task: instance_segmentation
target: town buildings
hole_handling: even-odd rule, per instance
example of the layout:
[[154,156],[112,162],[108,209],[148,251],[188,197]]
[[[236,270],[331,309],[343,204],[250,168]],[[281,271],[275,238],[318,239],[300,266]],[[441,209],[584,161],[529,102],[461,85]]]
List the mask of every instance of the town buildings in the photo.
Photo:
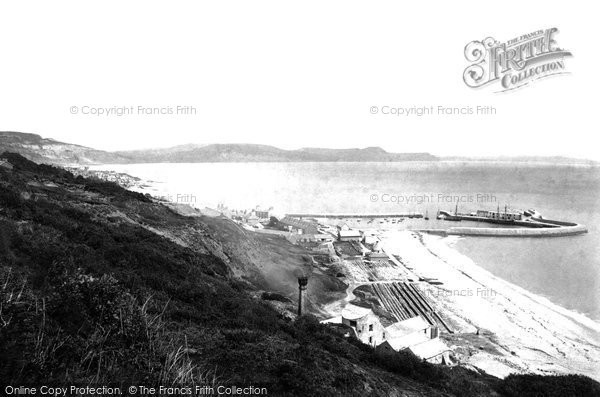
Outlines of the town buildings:
[[298,234],[319,234],[318,228],[316,223],[303,220],[287,216],[278,221],[284,226],[288,228],[289,231],[294,232]]

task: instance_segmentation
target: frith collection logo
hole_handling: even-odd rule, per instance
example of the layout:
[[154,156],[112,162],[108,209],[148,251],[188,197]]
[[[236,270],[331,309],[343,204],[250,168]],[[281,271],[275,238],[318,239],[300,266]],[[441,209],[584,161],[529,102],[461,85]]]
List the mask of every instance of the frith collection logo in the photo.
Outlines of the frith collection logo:
[[503,43],[501,43],[490,37],[480,41],[473,41],[467,44],[464,51],[466,59],[471,63],[464,71],[463,78],[468,87],[477,88],[497,83],[501,86],[500,92],[511,90],[527,85],[533,81],[555,75],[566,73],[564,58],[572,56],[570,52],[558,47],[555,38],[558,28],[552,28],[523,35]]

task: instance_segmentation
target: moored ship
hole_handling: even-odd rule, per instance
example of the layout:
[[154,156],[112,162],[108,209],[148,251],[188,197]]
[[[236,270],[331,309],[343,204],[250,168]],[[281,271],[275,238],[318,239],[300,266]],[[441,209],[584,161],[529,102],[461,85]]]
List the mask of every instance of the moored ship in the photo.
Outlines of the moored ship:
[[522,224],[522,222],[528,222],[528,226],[531,226],[529,222],[538,221],[543,219],[540,213],[533,209],[522,211],[509,210],[507,205],[504,207],[504,211],[501,211],[499,205],[496,211],[484,210],[477,210],[476,212],[464,213],[459,213],[457,204],[454,213],[441,210],[438,213],[437,219],[452,221],[457,221],[468,220],[478,222],[482,222],[502,224]]

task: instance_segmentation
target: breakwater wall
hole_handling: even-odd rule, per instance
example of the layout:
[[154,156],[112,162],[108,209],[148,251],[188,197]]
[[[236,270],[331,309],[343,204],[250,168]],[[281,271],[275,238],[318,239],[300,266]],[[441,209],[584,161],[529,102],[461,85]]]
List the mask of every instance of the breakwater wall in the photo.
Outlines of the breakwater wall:
[[445,236],[453,235],[464,236],[478,236],[501,237],[557,237],[583,234],[588,232],[587,228],[583,225],[576,224],[563,221],[571,226],[564,226],[549,228],[488,228],[466,227],[454,227],[447,229],[421,229],[416,231]]
[[423,218],[423,214],[418,212],[406,212],[402,213],[390,213],[384,214],[378,213],[374,214],[364,213],[289,213],[285,215],[289,217],[300,218],[365,218]]

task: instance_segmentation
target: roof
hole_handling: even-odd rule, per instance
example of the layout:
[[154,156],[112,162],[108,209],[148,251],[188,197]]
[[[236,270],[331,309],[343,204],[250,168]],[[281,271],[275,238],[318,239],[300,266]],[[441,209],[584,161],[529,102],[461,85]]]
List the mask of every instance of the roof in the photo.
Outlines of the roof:
[[359,256],[361,255],[361,251],[360,247],[355,247],[355,244],[351,244],[355,241],[334,241],[333,244],[336,251],[343,255],[351,257],[355,256]]
[[292,226],[299,229],[305,230],[309,230],[311,234],[318,234],[317,224],[310,222],[295,218],[286,216],[280,220],[280,223]]
[[349,230],[350,228],[346,222],[341,222],[336,226],[341,230]]
[[366,308],[358,306],[352,304],[348,304],[342,311],[342,318],[350,320],[356,320],[361,318],[373,312],[370,308]]
[[422,332],[413,332],[413,333],[399,337],[391,338],[386,335],[386,339],[388,343],[394,350],[398,351],[414,345],[417,345],[426,342],[431,339],[424,333]]
[[388,260],[389,257],[386,253],[382,252],[372,252],[368,254],[369,258],[377,259],[381,259]]
[[416,345],[409,347],[409,350],[416,355],[426,360],[439,355],[445,352],[450,350],[447,345],[438,338],[434,338]]
[[421,316],[417,316],[393,324],[389,326],[385,329],[390,338],[402,337],[409,334],[429,328],[430,326]]
[[337,316],[329,319],[323,320],[320,322],[323,324],[342,324],[342,318],[341,316]]
[[356,230],[340,230],[339,232],[339,236],[342,237],[359,237],[361,236],[360,231]]

